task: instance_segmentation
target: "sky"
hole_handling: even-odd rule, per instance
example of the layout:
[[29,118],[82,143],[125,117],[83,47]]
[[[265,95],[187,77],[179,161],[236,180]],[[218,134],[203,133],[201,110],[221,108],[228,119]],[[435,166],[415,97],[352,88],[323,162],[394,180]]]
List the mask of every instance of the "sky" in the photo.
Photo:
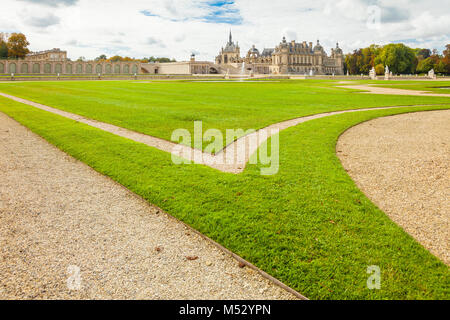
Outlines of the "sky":
[[259,49],[276,47],[284,36],[289,40],[315,42],[319,40],[329,54],[338,41],[340,46],[346,53],[371,44],[404,43],[412,47],[436,48],[441,52],[450,41],[450,0],[284,0],[90,0],[1,0],[0,15],[0,32],[21,32],[27,35],[32,51],[60,48],[67,51],[70,58],[76,59],[82,56],[90,60],[104,53],[108,56],[119,55],[138,58],[154,56],[175,58],[179,61],[188,60],[191,54],[195,53],[198,60],[212,61],[227,41],[230,30],[241,48],[241,56],[254,44]]

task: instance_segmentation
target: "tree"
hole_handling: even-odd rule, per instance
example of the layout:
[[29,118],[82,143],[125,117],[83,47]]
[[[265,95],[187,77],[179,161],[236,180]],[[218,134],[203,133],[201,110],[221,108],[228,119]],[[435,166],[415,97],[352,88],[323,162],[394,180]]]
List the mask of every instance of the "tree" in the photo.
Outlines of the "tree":
[[4,59],[8,58],[8,50],[7,43],[1,40],[0,41],[0,59]]
[[450,44],[447,44],[446,46],[446,50],[443,51],[443,53],[444,57],[449,58],[450,58]]
[[14,58],[23,58],[31,51],[27,48],[29,44],[27,40],[25,35],[21,33],[14,33],[9,37],[7,45],[8,51],[8,56]]
[[443,61],[445,66],[445,72],[446,74],[450,74],[450,44],[447,44],[446,46],[446,50],[443,51],[443,55],[444,55]]
[[8,38],[7,34],[3,33],[0,33],[0,59],[4,59],[8,58],[8,54],[7,39]]
[[379,64],[375,66],[375,70],[377,75],[384,75],[385,71],[385,67],[381,64]]
[[420,73],[426,73],[428,72],[435,67],[435,65],[431,57],[428,58],[423,60],[418,64],[417,68],[417,72]]
[[114,56],[108,59],[109,62],[116,62],[123,61],[123,58],[121,56],[115,55],[117,56]]
[[86,58],[84,56],[80,56],[77,60],[78,62],[82,62],[86,61]]
[[419,61],[426,59],[430,57],[432,53],[430,49],[422,49],[418,48],[420,49],[416,49],[416,56],[418,57]]
[[438,64],[435,65],[435,69],[434,67],[436,73],[447,73],[446,64],[445,66],[444,59],[441,59]]
[[354,50],[353,54],[350,54],[346,55],[345,61],[347,68],[348,72],[353,75],[360,74],[360,70],[359,66],[361,65],[362,55],[362,51],[360,50]]
[[98,57],[94,59],[96,60],[94,61],[98,61],[107,60],[107,56],[103,54]]
[[394,74],[415,73],[418,62],[418,60],[413,50],[403,44],[390,44],[383,47],[383,49],[380,54],[376,59],[375,63],[380,64],[387,65]]
[[147,60],[150,62],[157,62],[161,63],[176,62],[176,61],[177,60],[168,58],[164,57],[160,57],[154,58],[156,57],[152,56]]

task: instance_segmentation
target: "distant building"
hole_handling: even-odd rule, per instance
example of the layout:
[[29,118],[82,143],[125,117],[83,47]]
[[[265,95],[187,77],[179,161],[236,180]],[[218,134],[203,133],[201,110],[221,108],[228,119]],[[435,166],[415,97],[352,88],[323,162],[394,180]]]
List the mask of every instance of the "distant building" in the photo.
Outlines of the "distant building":
[[58,48],[53,48],[55,49],[44,51],[38,52],[34,52],[27,54],[25,59],[31,61],[66,61],[67,59],[67,51],[62,51]]
[[197,61],[193,53],[189,61],[161,63],[143,63],[135,61],[120,61],[116,62],[96,61],[72,61],[67,58],[67,52],[57,48],[50,50],[30,53],[23,59],[0,60],[0,73],[19,74],[88,74],[92,75],[131,74],[162,74],[185,75],[196,74],[200,75],[213,74],[264,74],[285,75],[289,74],[344,75],[344,55],[338,44],[332,51],[329,57],[319,42],[314,47],[312,42],[295,43],[295,41],[287,42],[285,38],[274,48],[266,48],[261,52],[253,45],[244,57],[241,57],[239,44],[234,42],[230,31],[228,41],[219,53],[214,62],[206,61]]
[[227,64],[236,63],[240,58],[240,49],[238,43],[235,44],[233,41],[231,32],[230,31],[229,40],[226,45],[225,48],[222,48],[220,54],[217,56],[215,61],[217,65],[223,64]]
[[231,33],[230,32],[229,40],[225,47],[220,52],[215,60],[217,65],[223,66],[228,65],[234,68],[242,68],[243,65],[246,72],[251,72],[261,74],[309,74],[324,75],[329,74],[344,75],[344,56],[342,51],[337,44],[335,49],[331,49],[331,56],[328,55],[318,41],[314,47],[312,41],[309,44],[305,41],[301,43],[296,43],[295,41],[287,42],[285,36],[277,47],[264,49],[262,53],[254,46],[250,49],[245,57],[240,57],[240,49],[238,44],[233,42]]
[[76,74],[93,75],[98,76],[98,74],[102,75],[121,74],[137,74],[141,73],[141,63],[132,61],[121,62],[91,61],[72,61],[67,58],[67,52],[56,48],[55,49],[27,54],[24,59],[20,59],[0,60],[0,73],[17,74],[46,74],[63,75]]

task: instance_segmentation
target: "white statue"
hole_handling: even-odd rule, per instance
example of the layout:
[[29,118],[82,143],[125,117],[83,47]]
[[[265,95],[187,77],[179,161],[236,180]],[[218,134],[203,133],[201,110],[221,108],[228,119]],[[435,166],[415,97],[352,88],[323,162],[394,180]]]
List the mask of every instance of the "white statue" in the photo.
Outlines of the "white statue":
[[374,67],[370,70],[369,75],[369,76],[372,80],[376,80],[377,79],[376,76],[376,71]]
[[389,68],[386,64],[385,71],[385,80],[389,80],[392,75],[390,71],[389,72]]

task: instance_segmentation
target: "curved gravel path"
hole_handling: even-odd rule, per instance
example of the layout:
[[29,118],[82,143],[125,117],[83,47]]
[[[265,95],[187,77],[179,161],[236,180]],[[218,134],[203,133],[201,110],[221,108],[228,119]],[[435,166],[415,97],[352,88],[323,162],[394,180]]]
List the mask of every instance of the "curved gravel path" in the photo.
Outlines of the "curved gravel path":
[[240,268],[235,260],[173,218],[160,211],[115,182],[62,152],[0,112],[0,299],[205,299],[295,299],[293,295],[270,282],[250,268]]
[[352,89],[359,90],[370,91],[362,93],[372,94],[393,95],[406,95],[414,96],[437,97],[450,97],[450,94],[443,94],[424,91],[413,90],[401,89],[391,88],[379,87],[375,85],[349,85],[345,86],[337,86],[340,88]]
[[353,127],[341,136],[337,145],[337,153],[344,167],[359,187],[372,201],[425,247],[447,264],[450,264],[450,200],[450,110],[443,110],[399,115],[376,119]]

